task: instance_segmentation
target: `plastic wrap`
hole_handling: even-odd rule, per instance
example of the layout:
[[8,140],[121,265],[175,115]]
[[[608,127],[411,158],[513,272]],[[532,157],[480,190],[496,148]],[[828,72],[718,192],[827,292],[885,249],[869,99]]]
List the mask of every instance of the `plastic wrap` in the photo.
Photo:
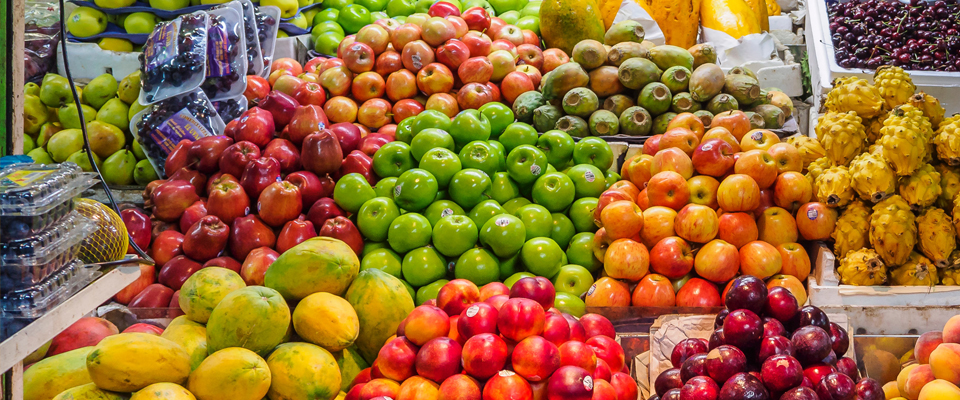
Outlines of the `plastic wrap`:
[[27,1],[25,12],[24,55],[24,74],[25,82],[33,82],[39,84],[46,73],[55,71],[56,65],[56,56],[60,38],[59,3],[43,1]]

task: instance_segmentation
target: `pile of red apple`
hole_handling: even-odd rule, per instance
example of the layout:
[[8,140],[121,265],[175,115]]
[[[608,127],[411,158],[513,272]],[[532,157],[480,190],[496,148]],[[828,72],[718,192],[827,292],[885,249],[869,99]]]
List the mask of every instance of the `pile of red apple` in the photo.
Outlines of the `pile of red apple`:
[[655,400],[883,400],[885,396],[880,384],[871,378],[861,378],[855,360],[844,356],[849,348],[850,338],[842,327],[830,321],[823,311],[813,306],[799,307],[797,300],[788,290],[776,286],[768,291],[762,280],[749,276],[743,276],[734,280],[725,297],[726,308],[717,315],[714,332],[709,339],[685,339],[675,346],[670,356],[673,367],[661,373],[654,382]]
[[468,399],[637,400],[638,386],[628,374],[624,352],[615,339],[614,327],[608,319],[596,314],[587,314],[579,319],[553,308],[555,289],[548,279],[527,277],[519,280],[510,289],[496,281],[479,288],[468,280],[453,280],[442,287],[436,299],[415,308],[400,325],[396,337],[387,341],[370,369],[361,371],[344,399]]
[[[625,162],[621,170],[622,180],[614,184],[600,196],[594,216],[599,228],[594,239],[595,256],[603,262],[607,278],[601,278],[594,293],[586,298],[586,306],[672,306],[717,307],[722,305],[721,289],[740,273],[768,280],[768,287],[781,286],[788,288],[803,304],[807,299],[803,282],[811,271],[811,261],[800,240],[827,240],[833,232],[838,212],[815,200],[811,184],[802,173],[803,167],[797,147],[781,141],[772,131],[752,130],[743,111],[718,113],[708,131],[694,114],[684,113],[673,118],[666,133],[647,139],[642,153]],[[618,280],[638,283],[633,290]]]

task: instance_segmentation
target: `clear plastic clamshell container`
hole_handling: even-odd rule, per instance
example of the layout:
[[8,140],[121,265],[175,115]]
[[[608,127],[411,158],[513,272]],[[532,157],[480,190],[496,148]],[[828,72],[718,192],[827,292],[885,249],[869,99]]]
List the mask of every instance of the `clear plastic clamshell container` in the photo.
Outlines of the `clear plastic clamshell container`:
[[4,340],[16,333],[79,291],[102,274],[97,265],[85,265],[78,260],[74,260],[55,274],[50,276],[39,284],[23,289],[3,292],[0,296],[0,340]]
[[0,170],[0,242],[4,242],[27,238],[44,230],[57,223],[73,210],[73,200],[96,182],[96,174],[82,172],[79,166],[73,163],[63,163],[58,165],[18,164]]
[[96,223],[76,212],[72,212],[60,222],[34,236],[23,239],[0,243],[0,289],[6,290],[22,288],[38,283],[54,273],[63,266],[76,259],[82,240],[96,230]]

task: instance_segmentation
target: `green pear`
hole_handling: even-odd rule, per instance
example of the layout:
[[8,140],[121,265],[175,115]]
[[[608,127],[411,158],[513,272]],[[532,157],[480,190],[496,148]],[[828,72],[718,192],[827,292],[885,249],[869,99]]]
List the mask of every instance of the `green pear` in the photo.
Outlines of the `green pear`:
[[146,159],[146,157],[138,140],[132,140],[132,150],[137,160],[142,160]]
[[128,34],[147,34],[151,33],[159,21],[159,20],[154,14],[146,12],[136,12],[128,15],[124,20],[122,25]]
[[125,145],[126,140],[123,132],[115,126],[101,121],[94,121],[87,124],[87,132],[90,142],[90,146],[93,152],[102,158],[105,158],[122,149]]
[[78,7],[68,17],[66,23],[66,27],[74,36],[81,37],[90,37],[104,32],[107,26],[107,18],[106,14],[99,10],[89,7]]
[[170,11],[177,10],[191,5],[191,0],[149,0],[150,7],[163,10]]
[[59,118],[58,114],[59,108],[47,107],[48,121],[51,122],[55,122],[59,123]]
[[115,97],[107,101],[100,109],[97,113],[96,120],[116,126],[125,132],[129,129],[129,121],[128,117],[129,107],[121,100]]
[[37,83],[31,82],[29,82],[24,85],[24,93],[27,94],[32,95],[39,96],[40,91],[40,87]]
[[134,181],[139,185],[146,185],[151,182],[160,179],[149,160],[144,159],[137,162],[133,173]]
[[69,156],[74,153],[80,151],[83,147],[83,139],[82,132],[78,129],[65,129],[54,134],[47,143],[46,148],[54,162],[61,162],[66,161]]
[[55,134],[63,129],[58,123],[52,122],[47,122],[41,126],[40,130],[36,137],[37,145],[40,147],[45,147],[50,138]]
[[128,112],[128,120],[133,120],[135,115],[141,111],[149,107],[145,105],[142,105],[139,101],[135,101],[131,103]]
[[[93,172],[95,171],[89,160],[88,154],[85,150],[81,150],[74,153],[69,156],[66,160],[66,162],[72,162],[78,165],[85,172]],[[99,168],[102,164],[102,161],[98,155],[93,154],[94,161]]]
[[[58,114],[59,120],[64,128],[73,129],[78,129],[81,127],[80,116],[78,111],[76,105],[71,103],[64,106],[59,109]],[[88,123],[95,120],[97,113],[95,109],[87,105],[81,105],[83,113],[84,121]]]
[[126,150],[119,150],[104,160],[103,165],[102,172],[104,180],[108,185],[130,185],[134,183],[134,173],[137,161],[132,151]]
[[110,99],[116,97],[119,85],[115,78],[110,74],[103,74],[90,81],[84,88],[82,98],[86,100],[89,105],[98,110]]
[[55,163],[53,159],[50,156],[44,149],[40,148],[36,148],[28,153],[26,155],[32,158],[33,162],[39,164],[51,164]]
[[118,86],[117,95],[118,98],[128,105],[131,105],[137,101],[141,87],[140,82],[140,71],[136,69],[136,71],[125,77],[121,80]]
[[48,107],[58,108],[69,102],[72,102],[71,84],[66,78],[55,74],[46,74],[40,87],[39,98]]
[[23,138],[23,153],[25,154],[30,152],[36,149],[36,143],[33,137],[32,137],[28,135],[24,135]]
[[113,8],[128,7],[134,4],[134,0],[94,0],[94,2],[98,7],[103,8]]
[[47,109],[38,96],[30,94],[24,95],[24,108],[23,112],[24,124],[24,132],[29,135],[35,135],[39,133],[41,126],[48,121],[48,116]]

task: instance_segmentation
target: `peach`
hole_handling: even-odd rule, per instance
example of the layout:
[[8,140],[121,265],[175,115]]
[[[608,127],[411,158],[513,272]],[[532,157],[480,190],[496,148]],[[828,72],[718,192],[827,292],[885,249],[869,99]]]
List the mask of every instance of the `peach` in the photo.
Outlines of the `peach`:
[[957,315],[950,318],[945,325],[942,331],[943,333],[943,341],[946,343],[960,343],[960,315]]
[[443,381],[439,388],[439,395],[438,400],[481,400],[482,397],[480,384],[475,379],[467,375],[459,374],[450,377]]
[[398,381],[402,381],[416,374],[415,366],[416,358],[419,348],[405,337],[398,337],[387,342],[380,350],[378,354],[378,367],[381,374],[386,378]]
[[527,399],[532,399],[533,394],[529,383],[520,376],[513,372],[508,370],[502,370],[486,382],[483,391],[483,399],[488,400]]
[[368,400],[382,396],[387,396],[391,398],[397,398],[400,391],[400,385],[394,380],[383,378],[374,379],[364,385],[360,392],[360,400]]
[[942,343],[930,353],[929,360],[929,364],[935,377],[952,383],[955,385],[960,385],[960,344],[952,343]]
[[560,362],[561,366],[576,366],[591,372],[596,368],[598,358],[592,347],[583,342],[575,341],[570,341],[559,346],[560,358]]
[[900,396],[905,396],[906,392],[906,382],[912,370],[918,368],[921,364],[912,364],[904,367],[901,370],[898,374],[896,380]]
[[439,291],[437,297],[437,305],[449,315],[458,315],[470,305],[478,301],[480,296],[478,287],[468,280],[462,279],[454,279],[443,286]]
[[415,345],[421,346],[430,340],[439,337],[446,336],[449,332],[449,318],[447,314],[438,307],[422,305],[413,310],[408,316],[405,321],[403,335]]
[[439,397],[439,385],[425,378],[417,376],[412,376],[401,384],[397,400],[437,400]]
[[921,390],[924,386],[935,379],[931,367],[928,365],[921,365],[912,369],[911,369],[905,381],[903,389],[902,396],[912,400],[918,398]]
[[960,388],[953,384],[945,380],[937,379],[924,386],[919,395],[919,400],[960,400]]
[[600,277],[587,292],[584,301],[587,307],[625,307],[630,305],[631,299],[631,295],[626,284],[610,277]]
[[646,224],[645,229],[640,230],[640,236],[644,245],[648,247],[653,247],[664,238],[676,235],[675,230],[675,220],[677,215],[676,211],[670,208],[662,206],[647,207],[643,212],[643,218]]
[[922,334],[917,341],[914,348],[914,355],[920,364],[929,364],[929,355],[934,350],[942,343],[943,343],[942,332],[938,331],[930,331]]
[[[612,202],[601,211],[601,222],[610,237],[614,239],[619,239],[628,238],[638,234],[643,227],[643,213],[634,202],[626,200]],[[639,189],[636,193],[639,194]]]
[[594,379],[594,391],[591,399],[602,400],[616,400],[618,399],[616,390],[610,383],[605,380],[599,379]]
[[604,271],[611,277],[617,279],[623,279],[633,281],[637,281],[647,274],[649,267],[649,254],[647,249],[643,244],[631,239],[616,239],[610,246],[604,255]]
[[896,381],[890,381],[883,385],[882,389],[883,388],[885,399],[889,400],[894,398],[901,397],[898,386]]

